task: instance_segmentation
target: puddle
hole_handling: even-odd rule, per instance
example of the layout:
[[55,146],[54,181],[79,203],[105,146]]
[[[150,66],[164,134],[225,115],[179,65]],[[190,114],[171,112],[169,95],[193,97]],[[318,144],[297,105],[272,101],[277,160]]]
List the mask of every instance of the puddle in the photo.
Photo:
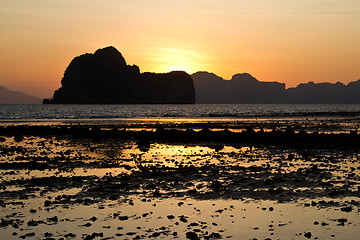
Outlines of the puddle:
[[174,239],[216,238],[253,239],[352,239],[360,234],[359,226],[360,186],[360,156],[358,150],[314,149],[296,149],[244,144],[228,144],[219,142],[177,143],[131,139],[103,139],[99,141],[93,139],[58,136],[41,137],[26,136],[21,139],[7,136],[0,144],[0,233],[4,238],[41,239],[47,238],[84,239],[88,238],[111,239],[146,239],[151,238]]

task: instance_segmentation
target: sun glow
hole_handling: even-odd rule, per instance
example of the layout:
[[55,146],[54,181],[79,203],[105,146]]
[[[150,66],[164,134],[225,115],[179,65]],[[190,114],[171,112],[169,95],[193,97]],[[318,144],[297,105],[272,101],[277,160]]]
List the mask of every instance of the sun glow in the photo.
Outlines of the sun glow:
[[177,71],[184,71],[190,74],[192,73],[184,64],[183,66],[177,65],[169,65],[165,67],[167,68],[166,72]]
[[186,71],[189,75],[195,72],[199,69],[199,63],[201,63],[202,56],[196,50],[185,48],[160,48],[155,60],[156,62],[158,72],[182,71]]

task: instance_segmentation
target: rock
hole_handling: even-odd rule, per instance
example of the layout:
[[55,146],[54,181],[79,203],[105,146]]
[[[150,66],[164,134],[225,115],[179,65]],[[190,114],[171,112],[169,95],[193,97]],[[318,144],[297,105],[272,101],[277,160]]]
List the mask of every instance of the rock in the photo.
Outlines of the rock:
[[346,212],[351,212],[353,210],[351,206],[347,206],[349,207],[344,207],[340,208],[341,211]]
[[195,222],[191,223],[190,222],[189,226],[199,226],[199,224]]
[[27,225],[30,226],[38,226],[38,225],[37,221],[33,220],[29,220],[31,221],[28,221]]
[[186,235],[187,240],[188,239],[195,240],[199,239],[198,235],[194,232],[187,232]]
[[55,216],[51,218],[48,218],[48,221],[55,222],[59,221],[58,220],[58,218],[59,217]]
[[179,220],[182,222],[187,223],[187,220],[185,216],[180,216]]
[[221,237],[222,236],[218,233],[214,233],[214,232],[208,235],[209,236],[204,236],[204,239],[220,239]]
[[155,238],[160,236],[160,233],[159,232],[155,232],[151,235],[150,236]]
[[29,233],[28,233],[24,235],[20,236],[20,238],[24,239],[28,237],[34,237],[35,235],[35,233],[33,232]]
[[16,135],[14,138],[14,139],[15,142],[19,142],[23,141],[24,137],[20,135]]
[[337,222],[344,223],[348,221],[346,218],[342,218],[337,220],[339,221]]
[[70,233],[67,234],[63,236],[66,238],[75,238],[76,236],[76,234]]
[[119,216],[119,220],[124,221],[129,219],[129,217],[127,216]]
[[307,238],[310,239],[312,235],[311,232],[308,232],[303,235]]
[[44,236],[47,238],[51,237],[53,234],[48,232],[47,232],[43,234],[45,235]]
[[61,81],[62,86],[54,92],[53,99],[48,99],[43,101],[44,104],[126,104],[136,103],[138,104],[161,103],[195,103],[195,91],[193,81],[190,75],[181,71],[176,71],[162,74],[148,73],[140,73],[139,67],[135,65],[131,66],[126,64],[125,60],[119,51],[112,46],[97,50],[94,54],[84,54],[73,59],[67,68]]

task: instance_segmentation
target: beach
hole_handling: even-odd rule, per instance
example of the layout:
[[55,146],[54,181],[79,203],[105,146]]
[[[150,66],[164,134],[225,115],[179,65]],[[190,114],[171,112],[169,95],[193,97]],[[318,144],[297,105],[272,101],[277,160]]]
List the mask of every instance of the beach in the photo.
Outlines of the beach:
[[359,225],[360,184],[359,139],[356,129],[356,121],[316,119],[293,119],[255,119],[244,121],[191,121],[173,120],[101,121],[87,120],[57,123],[15,124],[2,124],[1,129],[1,171],[1,234],[8,239],[135,239],[227,239],[355,239],[360,234]]

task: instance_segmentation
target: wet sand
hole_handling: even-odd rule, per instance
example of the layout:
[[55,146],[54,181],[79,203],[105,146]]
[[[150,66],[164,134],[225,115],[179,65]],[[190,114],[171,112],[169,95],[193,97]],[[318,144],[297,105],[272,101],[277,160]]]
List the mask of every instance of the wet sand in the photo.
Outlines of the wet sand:
[[360,202],[360,143],[356,124],[343,121],[311,121],[304,119],[298,120],[195,123],[163,122],[114,124],[90,123],[52,125],[4,125],[0,127],[0,234],[5,239],[206,239],[356,239],[360,234],[359,206]]

